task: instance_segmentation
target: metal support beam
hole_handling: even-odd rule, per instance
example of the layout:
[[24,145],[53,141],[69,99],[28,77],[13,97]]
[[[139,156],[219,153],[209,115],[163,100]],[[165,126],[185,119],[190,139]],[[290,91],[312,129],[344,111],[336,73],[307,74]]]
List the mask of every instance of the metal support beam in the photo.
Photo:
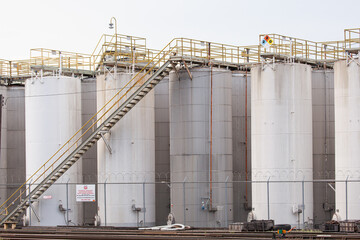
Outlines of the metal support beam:
[[185,69],[186,69],[189,76],[191,80],[193,79],[192,75],[185,61],[183,60],[182,59],[183,65],[184,63]]
[[178,79],[179,80],[180,80],[180,76],[178,70],[177,71],[176,66],[173,61],[172,63],[171,61],[171,64],[173,68],[177,75]]
[[112,153],[112,148],[111,148],[109,143],[105,137],[104,138],[104,134],[109,133],[111,132],[108,131],[101,131],[99,132],[108,150],[111,155]]

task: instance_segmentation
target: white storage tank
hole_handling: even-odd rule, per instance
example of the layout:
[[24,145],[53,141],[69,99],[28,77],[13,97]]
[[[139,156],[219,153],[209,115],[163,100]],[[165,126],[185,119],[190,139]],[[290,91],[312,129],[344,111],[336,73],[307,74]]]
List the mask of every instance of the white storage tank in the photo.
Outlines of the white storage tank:
[[[183,223],[196,227],[224,227],[233,220],[233,202],[232,183],[225,184],[226,180],[232,182],[232,117],[231,98],[232,76],[231,71],[223,69],[195,68],[191,70],[192,80],[186,70],[180,70],[177,75],[174,71],[170,73],[169,81],[170,113],[170,158],[171,182],[170,186],[171,210],[174,214],[177,222]],[[211,107],[213,112],[212,117],[212,185],[210,187],[210,153],[211,133],[210,129],[211,123]],[[211,77],[213,83],[212,92],[213,90],[212,107],[211,104]],[[212,187],[212,200],[210,191]]]
[[[345,60],[336,62],[334,66],[335,78],[334,76],[335,88],[335,171],[336,181],[336,195],[335,193],[336,208],[342,220],[349,219],[360,219],[360,182],[355,182],[360,180],[360,163],[359,159],[360,153],[360,110],[359,106],[360,100],[360,66],[354,61],[348,64]],[[349,182],[346,184],[346,179]]]
[[[65,143],[66,143],[81,126],[81,90],[80,79],[71,77],[59,76],[51,76],[27,79],[25,83],[25,107],[26,151],[26,174],[28,179],[38,169]],[[40,219],[40,223],[35,214],[28,209],[27,214],[27,223],[34,226],[77,225],[82,223],[82,204],[76,202],[74,183],[82,183],[82,175],[81,160],[79,160],[52,186],[40,197],[39,201],[34,203],[34,210]],[[60,211],[61,206],[65,211]],[[40,182],[43,178],[41,178],[36,182]]]
[[[252,162],[251,166],[252,176],[252,206],[258,219],[273,219],[278,224],[289,224],[302,228],[304,223],[310,223],[313,218],[313,186],[311,182],[304,182],[304,189],[301,181],[311,181],[313,177],[312,152],[312,106],[311,67],[307,65],[293,63],[293,64],[283,63],[265,66],[257,65],[251,69],[251,106],[252,110],[251,127]],[[287,181],[299,181],[301,182],[285,182]]]
[[[98,208],[101,225],[114,226],[134,227],[141,226],[155,226],[155,220],[155,173],[155,126],[154,103],[154,91],[151,91],[129,112],[110,130],[110,133],[104,133],[104,137],[112,151],[110,152],[102,138],[97,143],[98,156]],[[97,105],[98,109],[104,106],[106,102],[112,98],[116,93],[119,90],[132,79],[133,74],[127,73],[118,73],[115,79],[113,74],[103,75],[97,76]],[[124,94],[132,84],[123,89]],[[127,94],[125,99],[130,96],[133,90]],[[104,112],[111,106],[108,106],[101,111]]]

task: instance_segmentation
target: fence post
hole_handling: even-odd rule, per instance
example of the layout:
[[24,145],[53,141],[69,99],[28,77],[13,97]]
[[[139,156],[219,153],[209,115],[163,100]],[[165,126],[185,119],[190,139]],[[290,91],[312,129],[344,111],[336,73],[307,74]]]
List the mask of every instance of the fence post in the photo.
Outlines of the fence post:
[[107,177],[104,183],[104,214],[105,222],[105,226],[107,226],[107,216],[106,211],[107,213],[106,208],[107,207],[106,200],[106,189]]
[[146,226],[145,222],[146,223],[145,217],[146,219],[146,209],[145,205],[146,207],[145,202],[145,180],[143,183],[143,213],[144,211],[143,215],[144,214],[143,218],[144,218],[143,222],[143,226]]
[[225,227],[228,227],[228,191],[227,187],[228,187],[227,185],[229,177],[230,176],[227,176],[225,182]]
[[268,216],[268,220],[270,220],[270,210],[269,195],[269,184],[270,176],[267,181],[267,204]]
[[305,226],[305,205],[304,192],[305,194],[304,189],[304,179],[303,177],[302,184],[302,209],[303,213],[302,211],[303,219],[303,230]]
[[29,209],[28,207],[29,211],[29,226],[31,226],[31,212],[32,208],[31,201],[31,194],[30,196],[31,190],[31,180],[30,180],[28,189],[30,190],[28,190],[29,194]]
[[69,178],[66,184],[66,216],[67,214],[66,225],[70,224],[69,223],[69,197],[68,190],[68,186],[70,179],[71,178]]
[[348,220],[348,180],[349,176],[347,176],[345,183],[345,192],[346,190],[345,194],[346,206],[346,220]]
[[183,215],[184,215],[183,217],[184,221],[184,225],[186,225],[186,200],[185,193],[186,195],[185,187],[185,183],[187,179],[187,177],[185,177],[183,183],[183,206],[184,204],[183,211]]

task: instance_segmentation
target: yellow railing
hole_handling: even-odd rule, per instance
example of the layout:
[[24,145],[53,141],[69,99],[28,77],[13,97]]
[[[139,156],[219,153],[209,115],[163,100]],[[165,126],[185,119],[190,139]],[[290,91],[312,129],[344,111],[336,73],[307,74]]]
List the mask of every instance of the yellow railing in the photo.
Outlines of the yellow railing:
[[10,78],[18,78],[22,77],[27,76],[27,77],[31,75],[30,66],[30,60],[14,60],[12,61],[0,59],[0,75],[1,77]]
[[30,54],[31,66],[44,66],[58,68],[62,67],[63,68],[79,70],[83,70],[94,71],[95,64],[92,56],[88,54],[84,54],[57,50],[41,48],[31,49]]
[[354,28],[350,29],[346,29],[344,30],[344,34],[345,48],[348,49],[360,48],[360,28]]
[[[145,77],[152,73],[154,69],[159,68],[163,63],[165,59],[173,53],[176,47],[169,47],[172,42],[170,42],[150,61],[127,83],[92,117],[63,145],[32,175],[0,206],[0,216],[3,215],[7,216],[11,210],[11,206],[17,206],[32,186],[35,186],[63,161],[68,153],[81,144],[82,139],[86,134],[91,132],[106,119],[108,115],[115,111],[119,104],[124,101],[127,94],[134,92],[137,87],[141,86],[141,83]],[[25,199],[26,202],[29,199]]]
[[146,47],[146,39],[144,38],[126,35],[119,34],[115,35],[110,35],[104,34],[100,39],[91,55],[93,59],[96,66],[98,66],[107,61],[115,61],[115,57],[118,62],[126,62],[133,63],[146,62],[147,58],[148,51]]
[[[268,34],[274,41],[271,47],[265,48],[260,45],[238,46],[204,41],[185,38],[177,38],[172,40],[172,45],[176,47],[177,55],[186,56],[192,58],[208,59],[226,64],[236,64],[257,63],[261,61],[261,55],[265,53],[272,53],[295,57],[308,61],[332,61],[345,58],[345,48],[360,48],[360,28],[344,29],[344,40],[338,41],[316,42],[284,35],[274,34]],[[147,63],[157,55],[159,51],[147,48],[145,38],[119,34],[115,35],[110,35],[104,34],[98,42],[92,54],[84,54],[41,48],[30,50],[30,59],[17,61],[0,60],[0,76],[9,78],[20,77],[27,77],[31,75],[31,65],[44,66],[60,68],[60,66],[70,69],[96,71],[104,62],[115,62],[131,64]],[[259,34],[259,42],[263,38],[265,34]]]
[[[341,41],[325,42],[316,42],[298,38],[295,38],[288,36],[276,34],[266,34],[275,41],[269,48],[261,47],[259,53],[260,55],[266,53],[271,53],[284,55],[294,57],[308,61],[315,61],[336,60],[341,59],[345,57],[345,53],[343,45]],[[259,42],[264,38],[265,34],[259,34]]]
[[193,58],[207,59],[221,63],[228,64],[238,64],[252,62],[259,62],[258,49],[259,49],[257,45],[249,46],[237,46],[225,44],[217,43],[185,38],[177,38],[173,40],[173,42],[177,49],[177,55],[183,56],[187,56]]

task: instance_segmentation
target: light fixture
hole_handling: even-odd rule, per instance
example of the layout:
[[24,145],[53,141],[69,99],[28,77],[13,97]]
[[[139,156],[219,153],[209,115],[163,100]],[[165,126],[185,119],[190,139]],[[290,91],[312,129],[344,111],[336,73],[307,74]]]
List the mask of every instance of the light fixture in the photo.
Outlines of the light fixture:
[[114,27],[113,26],[114,24],[113,23],[109,23],[109,29],[113,29]]

